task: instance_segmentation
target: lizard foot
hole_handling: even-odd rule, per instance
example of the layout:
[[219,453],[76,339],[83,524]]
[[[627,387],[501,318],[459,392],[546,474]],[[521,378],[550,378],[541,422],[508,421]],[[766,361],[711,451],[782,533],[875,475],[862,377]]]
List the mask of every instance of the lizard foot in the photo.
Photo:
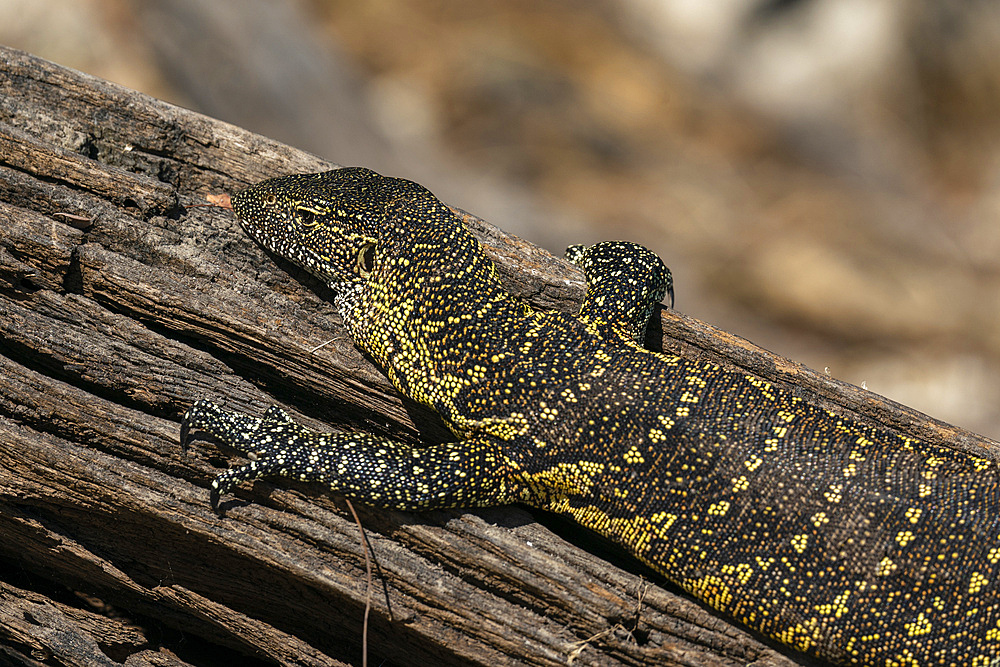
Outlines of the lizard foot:
[[289,464],[302,454],[289,451],[289,443],[312,439],[316,432],[294,423],[290,415],[278,406],[272,406],[259,418],[225,410],[213,403],[203,400],[194,404],[182,418],[180,439],[182,447],[186,450],[194,430],[204,431],[223,444],[239,451],[250,459],[249,463],[228,470],[217,476],[211,484],[213,506],[217,505],[218,499],[240,483],[275,474],[288,474]]

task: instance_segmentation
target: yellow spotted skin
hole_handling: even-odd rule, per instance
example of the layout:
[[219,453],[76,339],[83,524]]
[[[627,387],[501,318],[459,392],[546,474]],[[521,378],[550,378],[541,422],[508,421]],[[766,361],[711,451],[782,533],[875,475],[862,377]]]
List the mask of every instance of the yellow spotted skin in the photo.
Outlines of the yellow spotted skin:
[[383,507],[413,509],[520,502],[564,514],[620,544],[694,596],[737,621],[798,650],[840,664],[891,666],[1000,664],[1000,480],[995,462],[858,425],[763,381],[698,361],[646,351],[639,343],[652,307],[670,291],[670,273],[652,253],[634,244],[614,243],[571,248],[568,256],[588,274],[588,294],[578,316],[536,311],[506,293],[478,243],[445,205],[415,184],[355,168],[268,180],[234,196],[233,207],[248,233],[268,249],[305,267],[337,290],[337,306],[354,341],[380,365],[401,392],[437,410],[456,436],[454,442],[418,448],[362,434],[314,433],[273,407],[261,419],[230,413],[208,402],[197,403],[184,418],[182,440],[196,427],[253,456],[249,464],[223,473],[212,486],[217,494],[263,474],[321,481],[340,493]]

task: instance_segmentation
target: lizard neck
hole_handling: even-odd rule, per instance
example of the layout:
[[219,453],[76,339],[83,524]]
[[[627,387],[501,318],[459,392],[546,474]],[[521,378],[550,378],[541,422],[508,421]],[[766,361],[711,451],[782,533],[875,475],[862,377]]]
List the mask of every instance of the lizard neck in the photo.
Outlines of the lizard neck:
[[379,263],[367,282],[341,307],[353,339],[387,374],[399,391],[437,410],[448,420],[454,409],[454,397],[479,379],[477,372],[484,375],[491,366],[504,361],[509,344],[503,327],[490,324],[526,318],[530,309],[515,300],[501,287],[494,263],[487,258],[477,239],[447,210],[448,220],[437,212],[410,212],[406,224],[386,229],[379,237]]

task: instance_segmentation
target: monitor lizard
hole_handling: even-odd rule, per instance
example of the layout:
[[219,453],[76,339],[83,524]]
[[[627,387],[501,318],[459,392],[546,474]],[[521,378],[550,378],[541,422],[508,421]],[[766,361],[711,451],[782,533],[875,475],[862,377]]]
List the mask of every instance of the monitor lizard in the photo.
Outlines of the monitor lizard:
[[997,665],[1000,654],[1000,476],[996,462],[858,424],[755,377],[702,361],[646,350],[641,343],[653,308],[672,291],[671,273],[654,253],[634,243],[614,242],[571,247],[566,256],[586,274],[588,290],[578,315],[536,310],[508,294],[480,244],[446,205],[414,182],[382,176],[362,167],[267,180],[232,196],[232,207],[247,233],[266,248],[302,267],[334,288],[336,306],[353,341],[381,367],[399,391],[437,411],[456,439],[420,447],[360,433],[319,433],[297,424],[279,407],[253,418],[200,400],[183,417],[181,439],[186,446],[193,428],[202,430],[252,458],[213,480],[213,502],[241,482],[272,474],[324,483],[335,492],[380,507],[408,510],[521,503],[563,514],[619,544],[682,589],[740,623],[799,651],[843,665]]

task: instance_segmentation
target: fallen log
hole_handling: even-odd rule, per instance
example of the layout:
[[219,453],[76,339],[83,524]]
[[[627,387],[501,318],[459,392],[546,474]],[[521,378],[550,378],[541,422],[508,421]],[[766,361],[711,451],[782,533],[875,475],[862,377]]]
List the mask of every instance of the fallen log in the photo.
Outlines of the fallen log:
[[[368,585],[361,535],[343,500],[308,485],[259,482],[224,500],[222,516],[210,509],[208,484],[231,456],[200,440],[186,455],[178,444],[178,417],[201,397],[256,415],[274,403],[316,427],[358,429],[413,442],[445,439],[449,433],[431,411],[401,398],[346,337],[324,287],[288,265],[269,258],[244,235],[228,210],[196,207],[210,194],[230,193],[268,176],[333,168],[331,163],[266,138],[13,50],[0,48],[0,368],[0,645],[11,664],[213,664],[236,656],[263,664],[308,665],[360,664]],[[510,665],[808,665],[802,658],[753,636],[676,591],[625,555],[556,519],[516,507],[411,514],[358,507],[374,558],[367,649],[373,664]],[[860,421],[997,459],[998,445],[865,391],[823,376],[679,313],[663,310],[646,343],[742,369]],[[500,266],[506,288],[540,307],[574,310],[584,294],[581,274],[563,261],[460,211]]]

